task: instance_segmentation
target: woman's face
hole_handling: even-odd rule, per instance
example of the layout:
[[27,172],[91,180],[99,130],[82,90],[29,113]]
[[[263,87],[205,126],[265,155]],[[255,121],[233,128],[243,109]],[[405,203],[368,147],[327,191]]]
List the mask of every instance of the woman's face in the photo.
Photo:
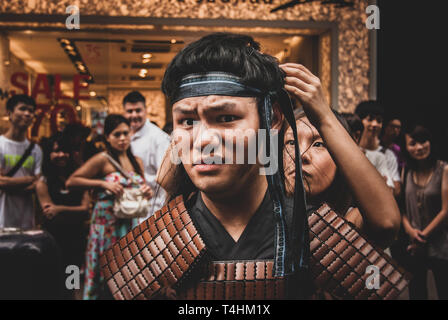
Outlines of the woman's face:
[[120,123],[106,138],[106,139],[113,149],[117,150],[119,152],[124,152],[129,148],[130,144],[130,130],[129,126],[125,123]]
[[[296,121],[297,129],[298,133],[299,147],[301,154],[302,162],[303,182],[307,196],[312,198],[319,195],[330,187],[336,175],[336,165],[327,149],[323,140],[320,136],[317,130],[309,121],[306,116]],[[289,194],[293,193],[294,189],[295,170],[294,161],[294,136],[290,127],[285,133],[284,144],[284,166],[286,181],[286,189]]]
[[69,158],[69,154],[68,153],[61,150],[58,143],[56,141],[53,146],[52,152],[50,154],[50,161],[55,165],[59,167],[65,167],[67,164]]
[[406,148],[410,156],[414,159],[418,161],[424,160],[428,158],[431,152],[431,145],[429,140],[422,142],[417,141],[414,139],[408,134],[405,135],[406,144]]

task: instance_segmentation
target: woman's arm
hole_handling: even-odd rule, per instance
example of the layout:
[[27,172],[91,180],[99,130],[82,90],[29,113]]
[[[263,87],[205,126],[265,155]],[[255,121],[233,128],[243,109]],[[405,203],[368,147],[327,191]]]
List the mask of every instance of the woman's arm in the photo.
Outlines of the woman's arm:
[[40,204],[43,209],[47,204],[53,204],[53,203],[50,196],[48,191],[48,187],[46,182],[42,180],[39,180],[36,185],[36,194]]
[[447,217],[448,213],[448,165],[446,165],[443,170],[442,179],[441,193],[442,201],[442,207],[440,212],[436,216],[426,227],[423,231],[423,235],[427,238],[444,222]]
[[104,180],[94,178],[98,176],[103,172],[104,167],[106,158],[101,154],[97,154],[91,158],[83,165],[74,172],[65,183],[68,188],[78,187],[83,188],[102,188],[104,184]]
[[77,206],[73,206],[59,205],[54,204],[49,194],[48,189],[46,182],[39,180],[36,186],[36,191],[39,202],[42,208],[43,212],[46,217],[51,219],[57,214],[61,212],[81,212],[88,211],[89,207],[90,197],[88,191],[84,192],[81,204]]
[[302,102],[306,114],[311,123],[317,128],[325,142],[332,157],[358,202],[363,218],[363,224],[370,237],[378,244],[386,246],[395,239],[399,229],[401,217],[395,199],[379,173],[368,160],[332,112],[322,92],[320,80],[303,66],[295,64],[285,64],[281,66],[287,75],[285,88]]

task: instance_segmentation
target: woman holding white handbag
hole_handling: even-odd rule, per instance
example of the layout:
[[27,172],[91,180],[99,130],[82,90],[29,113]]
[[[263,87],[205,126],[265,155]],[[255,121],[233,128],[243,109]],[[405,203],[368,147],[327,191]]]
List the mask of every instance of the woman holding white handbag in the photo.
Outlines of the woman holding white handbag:
[[93,210],[87,248],[85,274],[84,299],[97,299],[104,295],[106,286],[100,273],[99,257],[103,251],[124,236],[130,229],[138,224],[138,217],[146,216],[149,205],[148,201],[152,196],[152,189],[145,183],[143,171],[143,164],[140,158],[134,156],[130,148],[130,126],[128,120],[119,114],[111,114],[105,119],[104,132],[106,140],[106,152],[100,153],[91,158],[81,167],[70,176],[66,183],[67,187],[94,188],[98,189],[96,202]]

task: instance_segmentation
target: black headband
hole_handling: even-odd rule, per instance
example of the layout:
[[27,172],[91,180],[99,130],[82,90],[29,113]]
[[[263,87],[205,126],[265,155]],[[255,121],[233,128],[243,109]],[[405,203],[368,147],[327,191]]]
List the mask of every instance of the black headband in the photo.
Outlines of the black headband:
[[175,96],[171,102],[173,104],[185,98],[202,96],[215,95],[245,97],[255,97],[262,96],[262,91],[242,84],[241,78],[229,73],[221,72],[209,72],[207,73],[191,74],[183,77]]

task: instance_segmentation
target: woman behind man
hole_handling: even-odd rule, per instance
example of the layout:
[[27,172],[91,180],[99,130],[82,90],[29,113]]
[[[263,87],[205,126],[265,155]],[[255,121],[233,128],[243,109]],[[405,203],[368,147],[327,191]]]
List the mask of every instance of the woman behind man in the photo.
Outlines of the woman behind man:
[[[346,122],[342,117],[331,111],[320,88],[320,81],[309,70],[300,65],[289,63],[281,66],[286,73],[286,83],[285,87],[292,96],[300,101],[304,108],[305,113],[296,115],[299,146],[301,152],[303,177],[308,203],[315,207],[326,201],[333,209],[366,233],[369,239],[384,247],[388,246],[396,236],[400,222],[399,210],[395,201],[384,180],[359,148],[349,134],[349,128]],[[284,144],[284,166],[286,190],[292,192],[294,177],[293,173],[294,159],[294,151],[292,131],[288,126],[285,133]],[[353,203],[357,204],[355,209]]]
[[[88,192],[80,190],[67,190],[65,184],[68,177],[72,174],[75,169],[75,164],[69,154],[67,146],[61,134],[57,134],[42,142],[43,152],[43,160],[42,169],[43,177],[37,182],[36,189],[36,193],[44,215],[43,228],[47,230],[55,239],[61,250],[62,262],[62,267],[61,274],[65,274],[65,270],[68,265],[74,265],[81,267],[83,263],[86,245],[88,212],[90,199]],[[69,292],[65,290],[63,298],[73,298]],[[60,285],[63,289],[63,280]]]
[[404,229],[409,237],[410,243],[407,249],[410,254],[406,267],[413,273],[414,277],[410,284],[410,299],[427,299],[428,295],[426,282],[428,268],[433,271],[439,299],[448,300],[448,225],[447,221],[448,209],[448,165],[435,157],[430,133],[425,127],[418,125],[406,129],[405,135],[405,146],[406,168],[403,172],[405,212],[402,218]]
[[121,165],[121,167],[140,185],[136,185],[130,181],[112,164],[104,153],[98,154],[91,158],[70,177],[67,182],[67,187],[97,188],[97,199],[91,219],[91,224],[87,248],[84,294],[83,299],[96,299],[107,296],[103,279],[100,273],[99,257],[105,250],[122,237],[133,227],[137,225],[137,219],[119,219],[114,216],[113,211],[114,200],[123,193],[124,188],[139,188],[145,197],[150,198],[152,194],[150,187],[145,184],[142,160],[134,156],[130,148],[130,122],[121,115],[111,114],[105,118],[104,132],[106,143],[106,153]]

